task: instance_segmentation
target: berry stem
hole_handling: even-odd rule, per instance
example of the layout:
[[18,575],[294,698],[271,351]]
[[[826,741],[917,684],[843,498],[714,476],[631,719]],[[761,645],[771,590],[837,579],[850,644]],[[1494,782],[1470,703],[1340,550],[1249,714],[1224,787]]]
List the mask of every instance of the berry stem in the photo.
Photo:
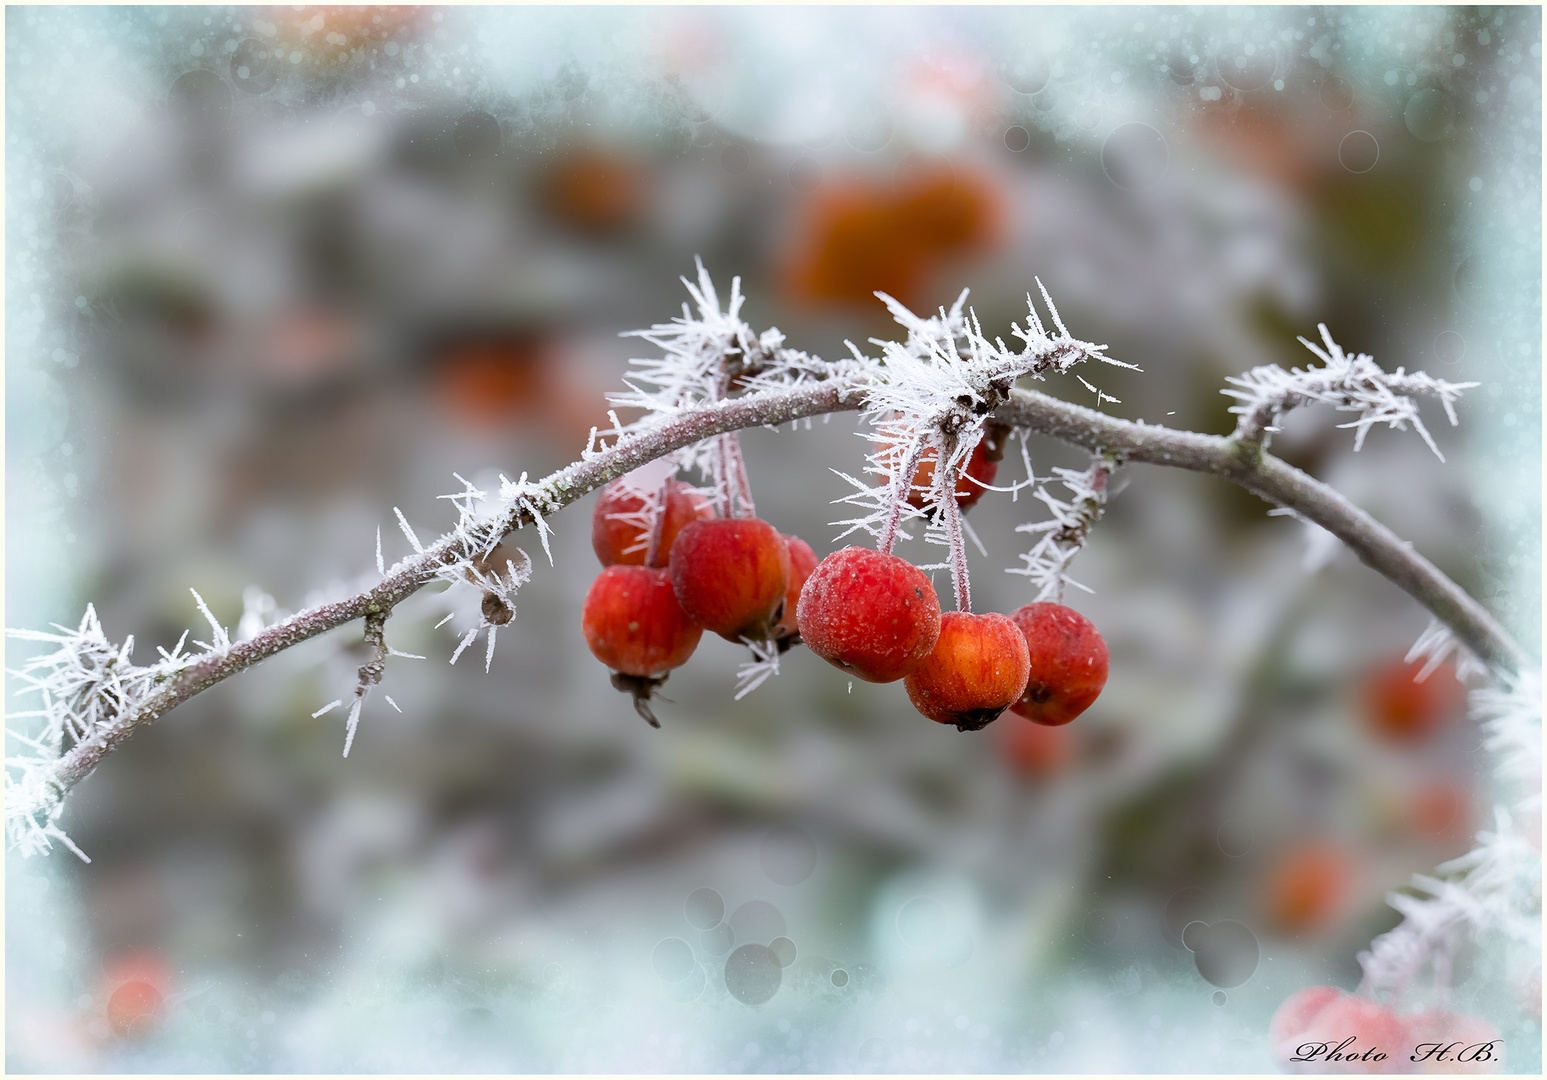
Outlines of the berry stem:
[[924,440],[919,440],[909,445],[903,457],[902,464],[892,475],[890,489],[891,507],[879,538],[878,549],[881,553],[890,555],[894,546],[903,509],[911,492],[912,480],[925,449]]
[[966,454],[957,454],[960,443],[958,433],[943,434],[935,478],[935,489],[947,536],[951,574],[957,610],[964,613],[971,613],[970,586],[966,551],[961,519],[962,511],[956,495],[956,486]]
[[749,477],[739,443],[739,437],[735,431],[720,437],[728,443],[728,451],[731,462],[735,484],[735,490],[740,506],[740,517],[756,518],[756,512],[751,493]]
[[662,482],[656,497],[656,504],[653,508],[644,565],[648,567],[658,567],[661,553],[660,549],[668,509],[673,476],[668,475]]
[[721,517],[729,518],[733,516],[733,500],[731,480],[730,452],[728,446],[729,435],[720,435],[715,441],[715,492],[716,508]]

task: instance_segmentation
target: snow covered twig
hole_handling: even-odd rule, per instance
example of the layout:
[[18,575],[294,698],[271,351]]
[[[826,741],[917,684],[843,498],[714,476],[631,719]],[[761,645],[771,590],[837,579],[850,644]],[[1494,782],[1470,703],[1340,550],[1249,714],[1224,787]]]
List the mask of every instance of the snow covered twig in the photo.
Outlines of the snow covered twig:
[[1275,364],[1256,367],[1243,376],[1226,378],[1233,388],[1221,391],[1239,402],[1228,410],[1239,416],[1234,437],[1243,443],[1264,446],[1284,413],[1299,405],[1316,402],[1330,404],[1339,411],[1359,413],[1358,418],[1339,427],[1356,429],[1354,450],[1360,449],[1371,427],[1381,423],[1402,431],[1410,423],[1440,460],[1445,459],[1420,418],[1416,397],[1438,398],[1452,426],[1459,423],[1453,406],[1462,392],[1478,383],[1450,383],[1419,372],[1408,376],[1400,366],[1393,374],[1383,371],[1368,354],[1347,355],[1332,337],[1325,324],[1318,324],[1325,350],[1303,337],[1297,339],[1322,361],[1323,367],[1285,370]]

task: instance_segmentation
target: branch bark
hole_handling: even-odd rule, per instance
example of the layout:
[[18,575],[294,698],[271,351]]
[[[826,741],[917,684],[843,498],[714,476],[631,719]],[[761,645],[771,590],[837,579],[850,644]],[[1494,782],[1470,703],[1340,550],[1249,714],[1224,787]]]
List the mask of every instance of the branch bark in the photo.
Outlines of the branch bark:
[[[993,415],[1013,427],[1028,428],[1090,450],[1115,454],[1124,460],[1172,466],[1207,473],[1236,484],[1274,504],[1293,509],[1341,538],[1365,563],[1404,589],[1446,624],[1467,647],[1491,665],[1515,670],[1532,662],[1487,611],[1409,545],[1333,489],[1264,452],[1254,443],[1125,421],[1033,391],[1015,390]],[[197,661],[115,723],[63,754],[37,790],[56,790],[60,799],[124,739],[185,701],[274,654],[358,618],[385,619],[399,602],[437,578],[437,571],[467,556],[467,542],[450,534],[394,568],[378,585],[348,599],[302,611],[219,653]],[[554,473],[535,486],[534,509],[545,517],[611,480],[664,455],[716,435],[756,426],[775,426],[802,418],[863,408],[866,388],[861,380],[835,379],[789,390],[739,398],[683,414]],[[475,541],[489,541],[536,520],[530,511],[512,507],[499,519],[486,523]]]

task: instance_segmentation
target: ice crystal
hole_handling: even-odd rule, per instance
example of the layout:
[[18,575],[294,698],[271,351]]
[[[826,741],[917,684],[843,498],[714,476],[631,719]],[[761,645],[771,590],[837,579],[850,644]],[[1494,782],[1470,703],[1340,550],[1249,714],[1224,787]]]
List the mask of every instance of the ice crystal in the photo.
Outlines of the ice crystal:
[[[863,416],[872,425],[874,448],[867,458],[871,484],[839,472],[856,490],[839,500],[863,508],[864,514],[835,523],[847,527],[840,537],[859,530],[870,533],[886,551],[908,521],[921,517],[936,520],[938,529],[950,531],[955,477],[982,437],[984,421],[1022,377],[1044,378],[1048,372],[1064,373],[1088,359],[1127,368],[1134,367],[1105,355],[1106,347],[1071,336],[1041,281],[1036,282],[1056,333],[1049,332],[1028,293],[1026,325],[1012,324],[1011,333],[1021,344],[1012,348],[1001,338],[988,339],[975,313],[966,307],[968,292],[964,290],[949,310],[941,308],[936,315],[922,319],[890,296],[877,294],[906,333],[904,341],[871,339],[882,350],[880,368],[866,386],[867,401]],[[933,455],[937,463],[933,485],[921,492],[922,511],[907,506],[918,464]],[[848,343],[858,363],[868,362],[856,346]]]
[[759,687],[769,678],[780,673],[780,651],[776,641],[756,641],[749,638],[742,638],[743,642],[749,647],[753,659],[739,665],[737,677],[738,687],[733,700],[740,700]]
[[[1067,575],[1068,567],[1084,545],[1089,532],[1104,511],[1112,462],[1099,457],[1084,471],[1056,467],[1052,478],[1036,487],[1033,495],[1048,507],[1052,517],[1046,521],[1019,525],[1015,531],[1040,536],[1035,545],[1021,557],[1025,566],[1008,569],[1008,573],[1025,576],[1037,589],[1036,602],[1061,601],[1067,584],[1088,592],[1092,590]],[[1048,492],[1047,484],[1055,479],[1069,491],[1067,500],[1058,499]]]
[[1300,342],[1323,362],[1321,367],[1296,368],[1286,371],[1277,365],[1257,366],[1245,375],[1226,377],[1232,388],[1220,392],[1238,400],[1228,411],[1241,417],[1238,434],[1273,433],[1282,415],[1293,407],[1314,402],[1330,404],[1339,411],[1359,413],[1358,418],[1338,427],[1356,429],[1355,450],[1361,448],[1369,429],[1380,423],[1401,431],[1411,424],[1441,461],[1445,459],[1422,421],[1415,397],[1438,398],[1452,426],[1458,422],[1454,406],[1462,391],[1478,383],[1450,383],[1419,372],[1407,375],[1402,367],[1391,373],[1382,370],[1368,354],[1347,355],[1332,337],[1325,324],[1318,324],[1325,350],[1301,336]]
[[[154,665],[132,664],[133,636],[115,644],[106,636],[93,606],[88,605],[79,626],[73,629],[54,624],[56,633],[9,629],[6,634],[14,639],[52,643],[58,648],[29,659],[19,668],[7,671],[24,685],[19,693],[37,695],[38,708],[8,714],[6,735],[19,749],[6,755],[6,830],[8,846],[30,855],[48,851],[55,840],[85,858],[57,823],[63,809],[63,791],[52,770],[70,748],[119,731],[133,723],[141,704],[159,687],[199,660],[224,654],[230,647],[230,637],[196,592],[196,604],[212,626],[213,643],[196,642],[202,651],[185,655],[186,631],[172,652],[159,648],[160,658]],[[13,725],[25,721],[28,731]]]

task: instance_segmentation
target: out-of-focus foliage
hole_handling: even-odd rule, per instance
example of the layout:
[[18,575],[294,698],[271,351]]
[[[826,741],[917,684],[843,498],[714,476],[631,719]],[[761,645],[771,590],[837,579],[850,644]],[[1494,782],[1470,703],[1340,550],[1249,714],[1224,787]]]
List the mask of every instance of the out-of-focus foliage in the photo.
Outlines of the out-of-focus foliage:
[[[643,342],[617,335],[671,318],[697,254],[719,282],[740,274],[749,321],[831,361],[868,338],[897,335],[876,288],[928,314],[968,287],[986,333],[1006,335],[1040,276],[1073,334],[1144,370],[1101,369],[1107,412],[1216,433],[1231,428],[1224,378],[1263,364],[1303,365],[1317,323],[1383,366],[1483,384],[1459,401],[1459,429],[1427,415],[1445,465],[1414,435],[1373,430],[1359,454],[1328,409],[1292,413],[1271,449],[1349,494],[1482,600],[1533,651],[1540,650],[1540,10],[1525,8],[950,9],[36,8],[7,8],[7,626],[75,625],[89,599],[112,641],[133,633],[145,659],[198,621],[190,586],[233,628],[249,586],[291,611],[371,572],[379,526],[389,563],[405,552],[392,507],[424,534],[449,528],[453,470],[483,486],[575,460]],[[1357,982],[1356,952],[1397,921],[1383,895],[1463,851],[1492,818],[1488,756],[1437,680],[1420,695],[1389,680],[1428,618],[1398,589],[1234,487],[1142,466],[1117,474],[1104,518],[1071,571],[1095,592],[1065,597],[1098,625],[1112,650],[1107,690],[1069,729],[1033,731],[1011,713],[975,736],[929,724],[894,686],[856,685],[800,648],[755,693],[732,703],[742,650],[711,636],[670,680],[649,731],[583,645],[578,613],[593,576],[588,499],[556,518],[555,566],[538,559],[489,671],[445,663],[475,613],[427,591],[387,625],[396,649],[383,686],[404,709],[368,711],[346,762],[342,711],[311,715],[352,688],[363,653],[354,628],[268,661],[141,732],[77,789],[63,824],[92,859],[9,862],[7,1065],[23,1071],[1114,1071],[1270,1069],[1267,1020],[1294,989]],[[845,484],[874,446],[852,416],[742,437],[760,516],[829,553]],[[1540,1061],[1540,967],[1485,940],[1454,957],[1452,1003],[1501,1031],[1512,1070]],[[970,511],[976,608],[1007,611],[1034,598],[1014,568],[1042,506],[990,492]],[[1026,448],[1039,475],[1089,462],[1036,436]],[[1073,377],[1039,387],[1095,405]],[[995,483],[1024,479],[1014,445]]]

